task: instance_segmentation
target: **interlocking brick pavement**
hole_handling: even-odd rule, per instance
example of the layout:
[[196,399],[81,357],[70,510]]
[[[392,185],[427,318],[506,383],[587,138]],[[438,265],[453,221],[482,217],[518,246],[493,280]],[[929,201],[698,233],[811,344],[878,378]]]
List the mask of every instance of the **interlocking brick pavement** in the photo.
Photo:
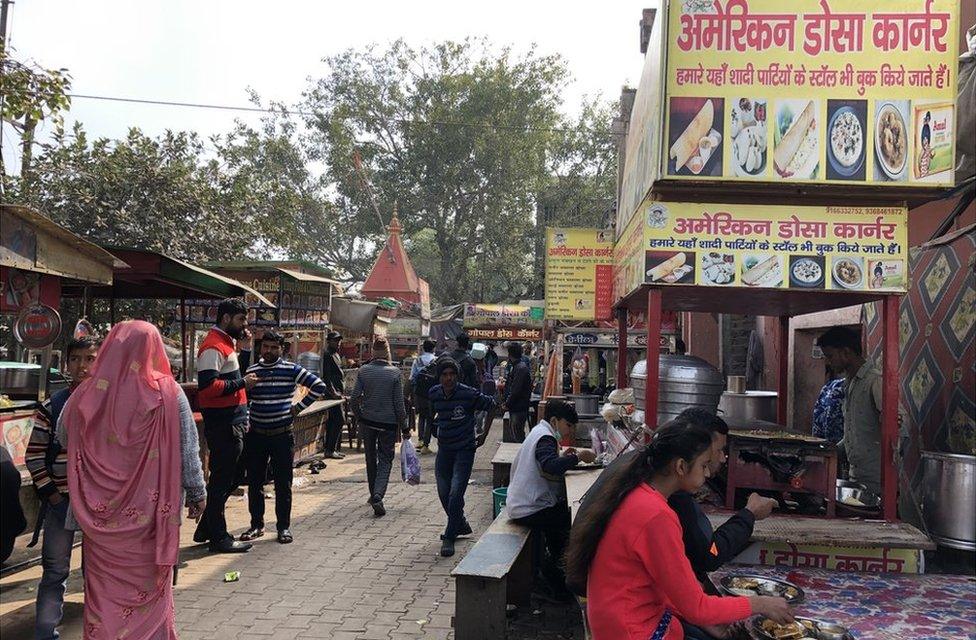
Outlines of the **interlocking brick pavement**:
[[[394,466],[386,502],[388,515],[377,519],[367,505],[364,457],[354,453],[342,461],[329,461],[325,471],[311,476],[305,468],[296,470],[292,520],[293,544],[281,545],[275,541],[272,501],[266,510],[268,532],[248,554],[213,555],[191,541],[193,526],[183,524],[181,552],[182,563],[175,592],[177,629],[181,640],[236,638],[260,640],[331,638],[339,640],[453,639],[452,623],[455,604],[454,583],[449,573],[491,521],[491,458],[497,445],[489,442],[478,453],[466,499],[466,512],[475,534],[468,540],[460,540],[454,558],[439,557],[439,535],[445,523],[433,478],[433,456],[422,456],[422,484],[412,487],[399,481],[399,463]],[[0,580],[0,635],[6,640],[31,639],[39,566]],[[567,638],[583,638],[578,608],[535,604],[531,608],[514,612],[508,636],[519,640]],[[82,590],[79,549],[74,552],[62,636],[66,640],[81,639]],[[231,497],[227,510],[228,524],[234,534],[244,531],[249,522],[245,497]],[[223,583],[224,572],[241,571],[239,582]]]

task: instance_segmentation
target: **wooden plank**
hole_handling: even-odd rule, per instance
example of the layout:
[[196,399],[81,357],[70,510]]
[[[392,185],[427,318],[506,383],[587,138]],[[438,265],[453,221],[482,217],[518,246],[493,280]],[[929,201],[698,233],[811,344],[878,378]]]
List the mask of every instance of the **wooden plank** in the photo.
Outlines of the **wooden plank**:
[[[891,523],[874,520],[856,520],[785,516],[775,516],[756,522],[751,542],[786,542],[795,544],[833,546],[885,547],[928,550],[935,549],[935,545],[918,529],[907,523],[901,522]],[[712,527],[717,528],[732,515],[727,513],[708,514]]]
[[496,519],[451,573],[452,576],[476,576],[495,579],[501,579],[507,576],[518,559],[530,536],[530,529],[513,522],[503,515]]
[[567,499],[571,510],[571,516],[574,520],[583,497],[603,471],[602,469],[572,470],[567,472],[565,476],[566,490]]
[[455,638],[459,640],[495,640],[506,636],[506,581],[470,576],[457,576],[456,581],[456,598],[454,624]]
[[492,464],[506,464],[511,465],[514,461],[516,455],[522,443],[511,443],[503,442],[500,443],[492,460]]

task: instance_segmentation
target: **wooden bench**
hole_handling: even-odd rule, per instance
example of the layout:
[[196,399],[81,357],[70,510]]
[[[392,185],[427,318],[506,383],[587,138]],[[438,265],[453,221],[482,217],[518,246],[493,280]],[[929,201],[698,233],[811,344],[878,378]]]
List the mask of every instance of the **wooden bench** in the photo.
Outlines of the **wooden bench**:
[[509,485],[511,467],[515,457],[521,445],[520,443],[511,443],[504,442],[500,443],[492,460],[492,489]]
[[533,574],[531,532],[529,528],[512,522],[503,511],[494,521],[451,573],[456,582],[456,605],[454,623],[456,640],[494,640],[506,637],[506,604],[528,606]]

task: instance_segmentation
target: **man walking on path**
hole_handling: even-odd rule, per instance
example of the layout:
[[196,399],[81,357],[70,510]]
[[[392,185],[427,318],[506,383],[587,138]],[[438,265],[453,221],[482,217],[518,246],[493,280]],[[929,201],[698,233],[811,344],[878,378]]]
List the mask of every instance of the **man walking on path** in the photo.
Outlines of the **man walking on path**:
[[456,338],[457,348],[448,355],[458,365],[459,375],[458,382],[469,387],[476,389],[482,388],[477,373],[477,366],[470,354],[471,344],[469,336],[465,333],[462,333]]
[[[285,341],[282,335],[270,330],[261,337],[260,361],[248,368],[246,373],[257,375],[258,381],[248,393],[249,419],[250,428],[244,438],[244,455],[248,480],[248,505],[251,518],[250,529],[240,536],[242,541],[249,541],[264,535],[264,515],[265,509],[263,487],[269,460],[274,470],[275,504],[277,541],[283,544],[292,542],[293,537],[290,531],[290,521],[292,494],[294,433],[293,418],[330,390],[322,380],[297,364],[283,360],[282,352]],[[300,402],[292,404],[297,386],[306,386],[307,392]]]
[[367,477],[370,496],[368,502],[377,517],[385,516],[386,511],[383,503],[394,459],[397,430],[406,431],[405,437],[409,438],[407,427],[402,378],[399,369],[392,365],[389,345],[385,338],[376,338],[372,345],[372,359],[360,368],[350,402],[363,429]]
[[504,407],[509,413],[509,422],[512,441],[517,442],[523,442],[525,438],[525,428],[528,421],[532,386],[530,370],[523,357],[523,349],[521,344],[514,342],[509,344],[508,349],[510,367],[507,375],[505,388]]
[[432,433],[432,417],[429,400],[425,395],[417,392],[416,387],[417,379],[423,369],[435,360],[434,350],[436,345],[433,340],[425,339],[422,346],[423,350],[414,361],[412,365],[410,379],[414,389],[413,397],[418,419],[418,437],[421,443],[420,454],[430,454],[429,446]]
[[[327,347],[322,359],[322,368],[323,378],[326,384],[330,389],[334,398],[338,399],[344,396],[344,378],[341,357],[339,353],[342,337],[337,331],[330,331],[327,335]],[[326,419],[324,443],[324,457],[330,459],[343,459],[345,455],[338,451],[342,430],[344,423],[343,408],[340,404],[330,408]]]
[[67,373],[71,380],[70,387],[53,394],[35,414],[29,442],[25,455],[25,463],[42,504],[31,546],[36,544],[38,534],[43,525],[42,557],[42,577],[37,589],[35,624],[35,638],[44,640],[60,638],[56,628],[62,621],[64,599],[75,532],[64,527],[69,502],[67,480],[67,451],[62,449],[54,436],[57,421],[72,391],[87,378],[97,355],[98,345],[92,338],[73,339],[67,346]]
[[439,497],[447,517],[447,524],[442,539],[441,555],[445,557],[454,556],[456,537],[471,534],[471,528],[464,516],[464,495],[471,472],[477,447],[484,442],[487,428],[480,441],[476,437],[475,415],[476,411],[488,411],[487,422],[489,426],[494,416],[494,399],[469,386],[458,383],[460,368],[457,362],[449,358],[443,358],[439,364],[439,384],[431,388],[429,396],[434,416],[438,442],[438,448],[435,463],[435,474]]
[[[201,345],[197,359],[198,381],[198,400],[204,423],[204,432],[209,452],[209,476],[207,490],[207,506],[192,539],[199,543],[209,541],[209,547],[212,552],[231,553],[247,552],[252,543],[235,541],[228,532],[224,512],[226,501],[236,486],[237,463],[243,448],[243,441],[248,419],[246,391],[254,386],[258,379],[255,374],[241,375],[242,366],[246,369],[250,360],[250,335],[247,329],[247,304],[241,299],[230,298],[222,301],[217,308],[217,325],[212,328]],[[235,348],[235,339],[241,350],[239,358]]]

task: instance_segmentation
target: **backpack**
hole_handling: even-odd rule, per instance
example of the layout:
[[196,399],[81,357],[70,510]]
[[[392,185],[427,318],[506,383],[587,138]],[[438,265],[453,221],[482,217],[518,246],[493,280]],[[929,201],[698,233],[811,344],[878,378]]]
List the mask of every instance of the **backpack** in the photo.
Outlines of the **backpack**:
[[438,362],[439,358],[435,358],[419,371],[413,383],[413,393],[420,398],[427,400],[429,399],[429,392],[432,387],[439,384],[438,367]]

